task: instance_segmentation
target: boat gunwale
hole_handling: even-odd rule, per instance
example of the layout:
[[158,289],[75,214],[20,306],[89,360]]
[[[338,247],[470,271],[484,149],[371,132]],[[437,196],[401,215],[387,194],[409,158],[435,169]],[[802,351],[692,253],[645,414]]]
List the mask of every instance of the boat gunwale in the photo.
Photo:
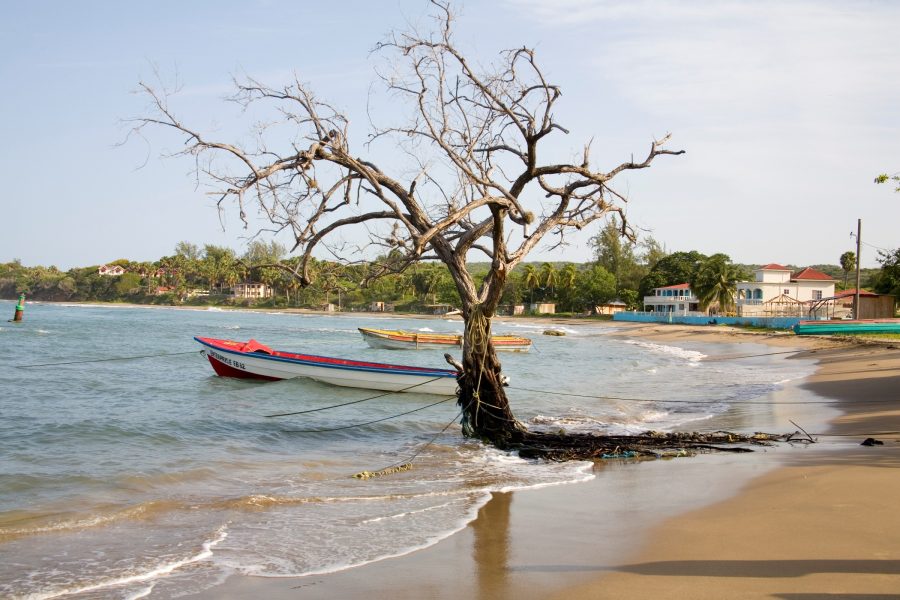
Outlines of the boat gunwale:
[[[456,378],[458,373],[453,370],[370,362],[317,355],[299,354],[280,351],[275,351],[283,354],[305,358],[292,358],[288,356],[278,356],[261,353],[246,352],[221,346],[211,342],[233,341],[214,338],[202,338],[195,336],[194,340],[200,344],[218,351],[238,356],[255,358],[290,364],[296,364],[334,369],[389,374],[396,374],[418,376],[447,377]],[[335,360],[344,361],[343,363],[320,362],[314,359]]]
[[[358,327],[358,331],[363,335],[371,337],[399,342],[440,344],[451,345],[460,345],[462,338],[462,334],[442,333],[431,332],[423,333],[406,332],[401,330],[383,330]],[[496,346],[514,345],[515,346],[529,347],[533,344],[530,339],[522,337],[509,335],[491,335],[492,343]]]

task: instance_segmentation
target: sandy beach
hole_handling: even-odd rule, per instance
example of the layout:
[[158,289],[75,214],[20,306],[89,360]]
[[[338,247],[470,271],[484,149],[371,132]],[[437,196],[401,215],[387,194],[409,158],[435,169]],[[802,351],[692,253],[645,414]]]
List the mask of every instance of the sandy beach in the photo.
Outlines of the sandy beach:
[[[622,334],[676,344],[681,341],[766,343],[775,351],[801,349],[796,356],[818,360],[817,374],[783,392],[787,396],[803,394],[835,401],[839,412],[821,404],[797,413],[800,424],[816,424],[816,415],[832,422],[827,426],[810,425],[821,443],[807,446],[786,446],[749,454],[696,456],[692,458],[624,464],[607,461],[594,465],[594,481],[522,492],[497,493],[464,530],[424,550],[337,573],[290,579],[232,577],[198,598],[516,598],[900,598],[900,519],[897,515],[900,457],[900,344],[861,344],[792,336],[784,333],[751,333],[726,327],[628,326]],[[867,436],[883,440],[883,446],[859,446]]]
[[[786,465],[748,482],[734,498],[669,520],[654,530],[633,560],[606,569],[610,572],[587,584],[568,588],[556,597],[601,598],[653,597],[666,598],[900,598],[900,518],[897,514],[900,479],[894,469],[900,467],[900,349],[895,345],[852,345],[802,340],[819,361],[818,372],[803,385],[817,394],[837,400],[844,414],[833,421],[829,433],[839,437],[822,438],[822,447],[787,455]],[[866,448],[859,443],[870,435],[885,444]]]

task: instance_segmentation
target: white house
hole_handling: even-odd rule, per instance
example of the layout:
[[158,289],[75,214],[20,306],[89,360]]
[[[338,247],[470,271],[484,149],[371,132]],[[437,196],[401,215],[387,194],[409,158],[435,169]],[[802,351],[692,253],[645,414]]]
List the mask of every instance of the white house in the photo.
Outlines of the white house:
[[690,288],[690,283],[684,283],[662,287],[653,288],[653,294],[643,298],[644,311],[671,313],[675,315],[686,315],[699,312],[699,300]]
[[238,298],[259,299],[269,298],[273,296],[273,291],[267,284],[261,283],[239,283],[233,286],[233,295]]
[[755,271],[755,281],[736,283],[736,301],[738,314],[742,316],[755,316],[759,315],[776,316],[804,316],[814,304],[820,300],[834,296],[835,280],[826,274],[808,267],[794,273],[789,268],[774,263],[763,266]]
[[110,265],[101,265],[98,269],[98,274],[101,276],[120,276],[126,273],[123,267],[116,265],[108,266]]
[[529,305],[530,311],[536,314],[555,314],[556,310],[555,307],[555,303],[551,302],[534,302]]

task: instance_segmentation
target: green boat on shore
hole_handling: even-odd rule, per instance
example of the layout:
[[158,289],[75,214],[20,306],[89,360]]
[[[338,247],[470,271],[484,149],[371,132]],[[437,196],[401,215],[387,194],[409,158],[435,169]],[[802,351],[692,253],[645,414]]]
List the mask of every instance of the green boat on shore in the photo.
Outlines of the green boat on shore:
[[900,334],[900,319],[876,319],[872,320],[835,320],[801,321],[793,327],[796,335],[829,335],[852,334],[881,333],[895,333]]

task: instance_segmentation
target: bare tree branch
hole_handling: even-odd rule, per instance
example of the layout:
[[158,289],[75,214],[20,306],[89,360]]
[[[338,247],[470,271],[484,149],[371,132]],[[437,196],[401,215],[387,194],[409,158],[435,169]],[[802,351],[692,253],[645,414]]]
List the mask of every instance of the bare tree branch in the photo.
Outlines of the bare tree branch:
[[[270,87],[250,78],[235,81],[234,101],[248,118],[254,115],[254,142],[241,144],[220,141],[182,122],[170,106],[168,93],[143,82],[139,86],[151,101],[151,114],[133,121],[135,135],[150,127],[173,131],[182,136],[180,154],[194,158],[197,177],[215,193],[220,211],[233,204],[246,227],[250,227],[252,210],[266,224],[257,230],[292,235],[292,251],[300,253],[300,261],[282,269],[308,286],[314,277],[310,266],[317,248],[336,253],[327,241],[341,233],[369,238],[369,244],[387,250],[371,271],[371,277],[400,271],[427,257],[436,257],[448,267],[460,298],[467,328],[481,332],[465,344],[464,366],[472,372],[476,354],[483,359],[478,369],[499,370],[499,362],[490,358],[490,320],[500,301],[510,271],[546,238],[553,248],[566,243],[566,235],[617,212],[621,217],[627,199],[610,185],[623,172],[648,168],[657,157],[684,153],[666,148],[670,135],[653,141],[643,162],[627,161],[605,171],[592,163],[588,141],[578,163],[548,159],[550,138],[570,133],[553,115],[562,89],[546,78],[531,49],[523,47],[501,52],[492,65],[476,67],[457,46],[452,35],[454,17],[447,2],[432,0],[436,27],[429,33],[405,31],[391,33],[374,51],[388,62],[376,75],[393,103],[402,102],[409,109],[403,122],[374,126],[364,141],[364,150],[391,143],[390,154],[363,155],[352,145],[349,119],[297,78],[282,87]],[[466,261],[472,251],[484,253],[491,261],[489,273],[477,287]],[[502,409],[491,417],[499,428],[518,430],[520,425]],[[394,164],[397,158],[407,158],[407,168]],[[623,217],[623,236],[631,232]],[[344,260],[363,260],[359,253]],[[502,390],[493,393],[506,402]]]

